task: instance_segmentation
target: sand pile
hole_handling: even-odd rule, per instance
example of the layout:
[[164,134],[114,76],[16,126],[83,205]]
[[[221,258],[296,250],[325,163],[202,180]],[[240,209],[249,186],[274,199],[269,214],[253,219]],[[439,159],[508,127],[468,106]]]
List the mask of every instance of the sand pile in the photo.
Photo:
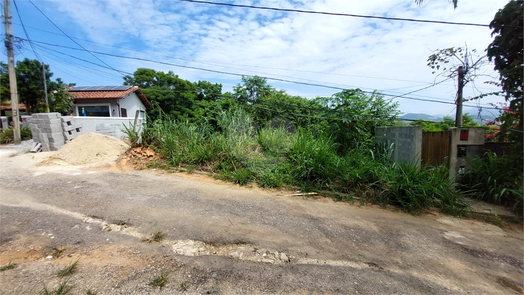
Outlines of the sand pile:
[[128,150],[129,146],[121,140],[114,137],[104,135],[95,133],[87,133],[81,135],[69,142],[59,150],[40,160],[37,165],[69,164],[70,165],[113,165],[120,155]]

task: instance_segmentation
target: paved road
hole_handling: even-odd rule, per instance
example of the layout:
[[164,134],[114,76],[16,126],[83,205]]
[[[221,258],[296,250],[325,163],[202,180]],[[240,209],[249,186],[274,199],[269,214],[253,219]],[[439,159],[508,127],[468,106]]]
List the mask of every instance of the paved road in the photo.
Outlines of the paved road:
[[[524,252],[522,225],[515,225],[502,229],[494,225],[437,214],[416,216],[375,207],[337,203],[327,199],[304,199],[300,197],[278,196],[283,193],[235,186],[197,175],[169,174],[156,171],[123,172],[113,168],[51,167],[35,167],[30,154],[11,157],[6,153],[0,153],[0,183],[2,187],[0,198],[0,264],[17,263],[16,268],[0,272],[1,294],[35,294],[45,286],[52,289],[65,280],[56,276],[56,271],[79,259],[77,272],[67,282],[74,287],[73,294],[84,294],[88,289],[103,294],[241,294],[337,293],[348,294],[482,294],[511,294],[523,292]],[[163,272],[168,274],[168,284],[161,290],[148,284]],[[157,244],[140,241],[157,230],[166,234],[166,239]],[[53,248],[64,251],[53,257]]]

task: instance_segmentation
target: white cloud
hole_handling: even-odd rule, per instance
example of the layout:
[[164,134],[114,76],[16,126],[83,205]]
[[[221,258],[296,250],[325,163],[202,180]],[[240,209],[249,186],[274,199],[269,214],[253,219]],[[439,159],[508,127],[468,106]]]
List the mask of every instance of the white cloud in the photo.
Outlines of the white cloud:
[[[295,80],[309,79],[321,84],[357,86],[366,89],[394,89],[391,93],[409,92],[434,81],[435,77],[426,65],[426,59],[433,50],[465,44],[482,52],[491,41],[490,30],[486,28],[431,24],[281,12],[215,6],[174,1],[145,0],[141,1],[121,0],[73,1],[49,0],[45,10],[52,19],[64,18],[74,25],[67,30],[81,31],[92,41],[117,45],[122,44],[150,54],[141,54],[104,47],[105,51],[169,62],[249,74],[259,73],[263,76],[277,76]],[[333,12],[488,24],[498,9],[506,4],[507,0],[461,0],[456,11],[449,1],[427,1],[419,6],[410,0],[347,1],[331,0],[320,1],[306,0],[301,1],[267,0],[256,1],[244,0],[237,3]],[[241,81],[236,77],[135,61],[107,60],[130,72],[139,67],[149,67],[165,71],[172,70],[183,78],[193,81],[206,80],[224,83],[224,89]],[[447,113],[453,106],[401,100],[401,107],[406,112]],[[337,90],[304,87],[298,85],[270,82],[288,89],[289,93],[307,96],[327,95]],[[450,100],[454,98],[454,84],[449,82],[416,94]],[[342,75],[370,76],[410,81],[395,81]],[[173,58],[199,61],[207,64],[192,63]],[[473,91],[468,88],[465,96],[473,96]],[[229,67],[220,67],[209,63],[229,65]],[[315,74],[310,71],[329,74]]]

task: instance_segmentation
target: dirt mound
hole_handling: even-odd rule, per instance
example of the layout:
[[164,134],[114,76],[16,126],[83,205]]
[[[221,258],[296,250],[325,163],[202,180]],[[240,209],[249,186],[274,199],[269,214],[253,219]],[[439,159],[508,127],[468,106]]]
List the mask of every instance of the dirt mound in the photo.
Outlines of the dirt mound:
[[58,151],[41,160],[37,165],[69,164],[70,165],[113,165],[120,155],[129,149],[129,145],[117,138],[95,133],[87,133],[81,135],[69,142]]

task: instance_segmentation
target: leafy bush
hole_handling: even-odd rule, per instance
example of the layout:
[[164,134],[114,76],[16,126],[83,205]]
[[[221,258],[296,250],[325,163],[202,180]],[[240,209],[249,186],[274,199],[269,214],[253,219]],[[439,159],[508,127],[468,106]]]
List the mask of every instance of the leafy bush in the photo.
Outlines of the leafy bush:
[[[0,133],[0,143],[2,144],[6,144],[14,142],[14,129],[11,127],[8,128]],[[32,138],[32,134],[30,129],[25,127],[21,127],[20,130],[21,140],[28,140]]]
[[522,170],[519,169],[514,158],[510,156],[502,156],[498,157],[491,153],[486,153],[483,157],[477,156],[467,158],[467,168],[461,179],[461,188],[469,193],[471,197],[491,203],[513,207],[514,211],[522,216],[522,206],[523,202],[522,187],[523,179]]

